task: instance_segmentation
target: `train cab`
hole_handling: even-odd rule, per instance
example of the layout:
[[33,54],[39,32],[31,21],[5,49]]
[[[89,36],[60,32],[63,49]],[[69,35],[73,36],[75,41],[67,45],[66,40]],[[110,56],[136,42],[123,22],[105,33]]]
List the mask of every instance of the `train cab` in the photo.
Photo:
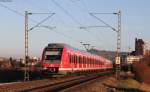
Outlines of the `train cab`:
[[61,62],[62,55],[63,47],[59,46],[57,46],[54,44],[49,44],[44,50],[42,59],[42,63],[43,69],[53,73],[57,73],[60,66]]

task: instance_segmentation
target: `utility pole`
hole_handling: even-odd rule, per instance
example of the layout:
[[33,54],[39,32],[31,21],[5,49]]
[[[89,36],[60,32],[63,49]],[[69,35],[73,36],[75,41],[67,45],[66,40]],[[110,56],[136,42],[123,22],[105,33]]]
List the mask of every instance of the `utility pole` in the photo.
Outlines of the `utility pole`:
[[[39,27],[40,23],[41,24],[54,15],[56,13],[28,13],[28,11],[25,11],[25,58],[24,56],[25,63],[24,76],[24,81],[28,81],[29,79],[29,68],[28,64],[29,60],[29,43],[28,40],[29,42],[28,35],[29,31],[33,30],[34,28]],[[51,15],[47,17],[38,23],[34,26],[32,28],[28,29],[28,15],[32,15],[30,14],[51,14]]]
[[132,60],[131,62],[131,57],[130,52],[131,54],[131,49],[129,45],[128,50],[128,58],[127,62],[128,66],[128,72],[131,72],[131,66]]
[[[116,71],[116,78],[118,79],[119,78],[119,74],[121,70],[121,58],[120,60],[121,56],[120,58],[121,54],[120,56],[121,48],[121,10],[118,11],[120,12],[112,13],[90,13],[91,16],[98,20],[102,23],[106,25],[104,26],[88,26],[91,27],[106,27],[110,28],[117,33],[117,42],[116,57],[115,63],[116,69],[115,68]],[[118,28],[115,28],[108,24],[104,21],[96,16],[94,15],[96,14],[113,14],[117,15],[118,19]],[[80,27],[83,28],[87,28],[85,27]]]
[[119,10],[118,14],[117,12],[118,18],[118,25],[117,38],[117,48],[116,61],[116,78],[119,78],[119,74],[121,70],[121,58],[120,60],[121,56],[120,53],[121,55],[121,11]]
[[29,12],[25,11],[25,58],[24,56],[25,64],[24,77],[24,81],[28,81],[29,79],[29,71],[28,73],[29,69],[28,71],[28,65],[27,65],[29,61],[28,48],[28,13]]

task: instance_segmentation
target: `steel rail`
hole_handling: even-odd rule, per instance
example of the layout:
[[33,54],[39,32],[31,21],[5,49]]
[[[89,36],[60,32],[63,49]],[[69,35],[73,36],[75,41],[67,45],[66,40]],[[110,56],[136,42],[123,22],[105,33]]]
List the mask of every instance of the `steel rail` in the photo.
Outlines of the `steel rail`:
[[52,85],[48,85],[39,87],[26,90],[20,92],[57,92],[71,87],[84,83],[94,79],[94,80],[105,75],[108,75],[108,72],[107,74],[103,74],[101,75],[99,74],[95,75],[97,74],[93,75],[88,75],[82,78],[71,80],[63,82],[57,83]]

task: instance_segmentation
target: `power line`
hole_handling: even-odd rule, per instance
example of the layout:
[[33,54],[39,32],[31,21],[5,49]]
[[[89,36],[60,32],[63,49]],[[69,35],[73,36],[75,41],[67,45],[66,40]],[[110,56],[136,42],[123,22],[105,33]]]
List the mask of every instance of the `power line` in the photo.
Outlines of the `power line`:
[[55,13],[30,13],[33,14],[52,14],[41,21],[31,28],[30,27],[29,31],[32,30],[47,20],[52,17]]
[[[1,3],[0,2],[0,6],[18,15],[24,17],[24,14],[21,13],[14,9],[7,7],[9,6],[4,5]],[[34,22],[38,23],[38,24],[28,30],[32,30],[36,27],[37,27],[46,20],[52,16],[53,15],[49,16],[40,22],[39,23],[36,21],[30,18],[31,21]],[[67,35],[56,30],[53,32],[57,32],[56,33],[68,38],[73,40],[79,43],[81,42],[79,41],[78,41]]]
[[[73,17],[69,12],[58,3],[54,0],[51,1],[58,7],[66,14],[76,23],[80,26],[82,26],[82,24]],[[89,30],[85,29],[83,30],[85,30],[91,34],[91,32]],[[94,35],[94,37],[95,37],[95,36]]]
[[[73,40],[78,43],[80,43],[80,41],[78,40],[73,39],[72,37],[65,34],[56,30],[53,30],[53,32],[57,32],[56,33],[61,35],[65,37]],[[50,30],[52,29],[48,26],[41,26]]]
[[9,6],[4,5],[1,3],[0,2],[0,6],[7,9],[8,10],[17,14],[24,17],[24,14],[21,13],[15,10],[8,7]]
[[[16,14],[20,16],[24,17],[24,14],[23,14],[16,10],[8,7],[9,6],[4,5],[1,3],[0,2],[0,6]],[[33,22],[38,23],[38,22],[30,18],[29,19]]]
[[[105,27],[108,27],[112,29],[113,31],[117,31],[115,28],[108,24],[106,22],[99,18],[94,15],[96,13],[88,13],[95,18],[100,21],[104,24],[107,26]],[[98,14],[97,12],[96,14]],[[112,13],[111,12],[111,14],[112,14]]]
[[[51,1],[55,4],[55,5],[61,9],[62,9],[62,12],[63,10],[65,14],[66,14],[75,22],[80,26],[82,26],[82,24],[73,17],[69,12],[58,3],[54,0]],[[96,41],[98,39],[100,38],[98,37],[88,30],[86,29],[83,30],[88,31],[86,32],[90,33],[90,36],[92,34],[95,39],[96,37]],[[98,41],[99,41],[100,40],[98,40]]]
[[[87,26],[85,27],[79,27],[80,29],[84,29],[86,31],[91,35],[98,41],[103,40],[97,35],[96,35],[92,32],[88,30],[88,27],[96,27],[94,26]],[[69,0],[69,1],[73,3],[80,9],[84,12],[87,12],[85,13],[89,14],[89,12],[86,6],[84,5],[82,6],[84,6],[85,9],[81,9],[83,8],[79,5],[74,3],[76,2],[75,1]],[[84,3],[84,2],[81,1],[83,0],[79,0],[83,5]],[[105,26],[100,26],[103,27],[107,27]],[[88,20],[87,18],[86,20]],[[84,18],[85,18],[85,17],[84,16]]]
[[81,23],[74,18],[69,12],[58,3],[54,0],[50,0],[58,7],[66,14],[75,22],[79,25],[81,25]]
[[[56,5],[64,11],[71,19],[79,25],[81,25],[81,23],[74,18],[67,10],[64,9],[66,8],[64,8],[57,3],[56,1],[52,0],[55,5]],[[8,10],[20,16],[24,17],[24,14],[23,14],[16,10],[8,7],[9,6],[4,5],[1,3],[0,2],[0,6],[7,9]],[[44,20],[39,23],[38,22],[30,18],[31,21],[34,22],[38,23],[38,24],[31,28],[32,29],[36,27],[40,24],[42,24],[40,23],[46,21]],[[63,35],[64,37],[68,37],[67,35],[62,33],[56,32],[57,33]],[[91,32],[89,30],[85,29],[85,30],[91,34]],[[49,16],[45,19],[47,19],[52,16]],[[98,38],[96,39],[100,39],[96,36],[94,35],[93,36]],[[73,39],[72,36],[71,39]],[[78,42],[80,42],[79,40]],[[70,38],[71,37],[69,37],[69,38]]]
[[[63,33],[56,30],[54,31],[53,29],[54,32],[58,34],[63,36],[63,37],[71,39],[78,43],[81,41],[75,39],[74,38]],[[61,18],[60,15],[59,17],[57,13],[56,17],[57,15],[58,17],[62,23],[62,24],[66,24],[65,23]],[[50,26],[41,26],[49,29],[51,29]],[[40,9],[43,7],[37,6],[41,8]],[[30,4],[30,3],[29,2],[29,4]],[[38,26],[37,25],[37,27],[38,27]],[[39,27],[40,27],[40,26],[39,25]]]
[[[69,12],[58,3],[54,0],[51,1],[58,7],[63,10],[64,13],[65,11],[65,15],[66,14],[75,22],[79,25],[81,26],[82,24],[73,17]],[[91,32],[89,30],[85,29],[83,30],[85,30],[91,34]],[[94,37],[96,37],[96,39],[99,39],[97,36],[93,34]],[[57,31],[57,33],[58,33],[58,32]],[[64,34],[63,33],[63,35],[64,35]],[[65,34],[65,36],[66,36],[66,35]]]

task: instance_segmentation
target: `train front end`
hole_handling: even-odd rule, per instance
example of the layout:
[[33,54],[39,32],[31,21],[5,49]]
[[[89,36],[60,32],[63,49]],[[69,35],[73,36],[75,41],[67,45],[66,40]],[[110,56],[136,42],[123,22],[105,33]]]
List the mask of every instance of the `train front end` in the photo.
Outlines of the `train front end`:
[[50,44],[44,49],[42,57],[42,66],[45,73],[58,73],[60,65],[61,65],[61,60],[63,49],[63,47],[56,44]]

